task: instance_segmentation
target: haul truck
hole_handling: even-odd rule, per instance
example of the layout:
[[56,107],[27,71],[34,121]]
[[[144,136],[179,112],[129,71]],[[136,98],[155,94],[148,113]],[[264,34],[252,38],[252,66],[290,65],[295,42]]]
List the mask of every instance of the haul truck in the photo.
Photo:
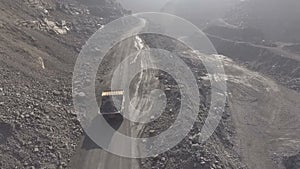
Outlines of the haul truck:
[[100,111],[103,116],[110,118],[115,118],[120,116],[121,115],[122,117],[122,113],[124,109],[124,91],[122,90],[114,91],[106,91],[102,92],[101,97],[101,102]]

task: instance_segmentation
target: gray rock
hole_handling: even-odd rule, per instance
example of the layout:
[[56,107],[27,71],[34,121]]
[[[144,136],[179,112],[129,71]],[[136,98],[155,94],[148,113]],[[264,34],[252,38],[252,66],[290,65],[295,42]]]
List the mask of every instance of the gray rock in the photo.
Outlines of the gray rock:
[[200,145],[196,143],[197,144],[192,144],[191,148],[195,150],[197,150],[201,149],[201,145]]
[[57,96],[61,95],[61,92],[56,90],[54,90],[53,93],[56,97]]

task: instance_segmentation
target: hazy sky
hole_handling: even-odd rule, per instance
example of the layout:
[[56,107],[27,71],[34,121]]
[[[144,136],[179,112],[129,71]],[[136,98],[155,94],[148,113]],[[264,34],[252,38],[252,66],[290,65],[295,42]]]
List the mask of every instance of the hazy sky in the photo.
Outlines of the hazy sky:
[[197,6],[200,11],[204,7],[208,9],[210,8],[216,10],[214,9],[219,9],[226,8],[233,2],[239,1],[237,0],[116,0],[118,1],[122,4],[124,8],[132,10],[134,12],[139,12],[160,11],[168,2],[175,3],[182,5],[183,4],[195,8],[195,4]]
[[198,26],[201,27],[208,23],[212,22],[218,19],[223,17],[229,10],[233,8],[235,4],[241,0],[118,0],[123,6],[126,9],[132,10],[134,13],[139,12],[164,12],[176,15],[184,18],[188,20]]
[[164,5],[165,4],[171,0],[116,0],[118,1],[122,4],[124,8],[132,10],[134,12],[147,12],[156,11],[160,11],[160,10]]

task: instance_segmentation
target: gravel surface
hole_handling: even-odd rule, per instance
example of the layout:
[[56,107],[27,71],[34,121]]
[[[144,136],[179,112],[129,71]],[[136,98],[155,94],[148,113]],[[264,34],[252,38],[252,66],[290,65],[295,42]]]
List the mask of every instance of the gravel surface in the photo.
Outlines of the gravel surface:
[[[83,133],[82,129],[73,110],[72,99],[72,88],[71,84],[73,67],[81,47],[92,34],[107,23],[130,12],[113,1],[100,0],[99,5],[92,0],[86,1],[76,0],[3,0],[0,3],[0,122],[0,168],[7,169],[48,169],[67,168],[71,158],[75,153]],[[247,168],[238,151],[242,148],[235,142],[237,130],[234,121],[239,116],[234,117],[231,109],[227,106],[223,115],[221,122],[212,137],[206,143],[199,143],[197,138],[208,112],[210,97],[210,83],[203,78],[206,72],[201,62],[185,58],[184,62],[191,66],[193,72],[198,81],[199,91],[201,95],[201,104],[197,121],[187,137],[179,144],[168,152],[153,157],[140,160],[140,167],[146,169],[152,168],[157,169],[161,168],[172,169],[188,168],[220,169],[227,168],[238,169]],[[299,91],[299,63],[292,59],[293,56],[281,57],[285,54],[272,47],[263,47],[246,43],[233,44],[231,40],[227,40],[219,37],[210,37],[219,52],[232,58],[239,63],[243,64],[248,68],[273,78],[279,83],[295,91]],[[174,120],[178,112],[178,100],[180,96],[176,82],[167,74],[163,72],[157,72],[159,79],[163,82],[161,87],[166,91],[166,95],[170,96],[166,109],[162,116],[153,123],[146,125],[141,135],[146,137],[155,135],[167,129]],[[164,40],[154,36],[141,36],[149,47],[159,47],[176,53],[187,49],[183,46],[169,39],[166,44]],[[294,169],[299,168],[299,154],[295,153],[291,156],[289,152],[284,158],[280,153],[279,161],[288,169]],[[298,51],[298,46],[290,46],[289,51]],[[252,131],[246,126],[243,131]]]

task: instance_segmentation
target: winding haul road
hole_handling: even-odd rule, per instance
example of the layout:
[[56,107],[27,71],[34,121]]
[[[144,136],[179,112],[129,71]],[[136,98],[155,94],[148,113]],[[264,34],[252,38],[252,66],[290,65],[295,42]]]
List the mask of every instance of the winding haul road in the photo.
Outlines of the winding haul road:
[[[97,146],[88,136],[84,136],[81,141],[78,147],[75,155],[72,159],[70,165],[72,169],[139,169],[139,163],[137,159],[133,159],[129,158],[121,157],[108,152]],[[125,41],[118,45],[117,50],[113,52],[111,61],[116,65],[120,64],[124,59],[127,56],[136,51],[139,55],[141,51],[147,48],[139,36],[135,36],[135,37]],[[147,97],[142,96],[138,91],[143,84],[152,83],[154,75],[153,72],[147,71],[141,71],[139,79],[135,84],[137,90],[133,93],[133,98],[137,98],[130,102],[133,106],[138,107],[141,112],[145,109],[148,109],[145,106],[149,101]],[[118,128],[116,132],[118,132],[131,137],[138,137],[143,126],[137,126],[128,120],[121,119],[112,119],[117,121],[115,123],[111,124],[113,127]],[[141,57],[144,59],[135,59],[133,64],[134,65],[124,64],[123,65],[121,74],[119,74],[120,78],[120,88],[122,83],[125,83],[130,80],[128,77],[129,69],[131,69],[131,66],[137,66],[142,69],[148,64],[152,64],[150,56],[136,56],[136,57]],[[120,145],[112,135],[110,146],[115,148],[119,151],[129,152],[132,151],[132,147],[127,145]],[[145,20],[141,19],[140,25],[134,29],[142,29],[146,24]],[[102,84],[103,88],[107,88],[110,84],[111,79],[103,79],[107,81],[106,84]],[[137,122],[139,115],[129,114],[130,119],[135,119]],[[111,78],[113,72],[111,72],[109,78]],[[131,31],[135,32],[136,30]]]

